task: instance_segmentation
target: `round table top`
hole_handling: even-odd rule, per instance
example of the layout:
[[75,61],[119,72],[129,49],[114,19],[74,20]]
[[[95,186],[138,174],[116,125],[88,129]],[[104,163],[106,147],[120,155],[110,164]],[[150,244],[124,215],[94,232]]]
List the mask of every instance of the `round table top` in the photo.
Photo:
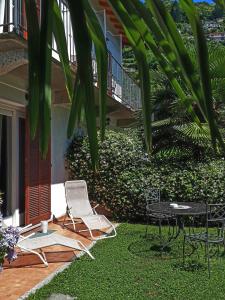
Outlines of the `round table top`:
[[170,202],[159,202],[157,203],[153,203],[148,205],[148,209],[152,212],[156,213],[169,214],[173,215],[182,216],[186,215],[189,216],[198,215],[202,215],[206,214],[206,205],[205,203],[183,202],[175,202],[180,206],[188,206],[191,208],[175,208],[170,205],[172,203]]

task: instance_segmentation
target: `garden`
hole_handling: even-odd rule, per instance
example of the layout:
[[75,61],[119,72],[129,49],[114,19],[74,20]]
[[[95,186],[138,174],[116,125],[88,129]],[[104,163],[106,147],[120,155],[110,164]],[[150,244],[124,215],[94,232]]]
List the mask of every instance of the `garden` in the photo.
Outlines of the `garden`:
[[[46,299],[52,294],[68,295],[73,299],[130,299],[134,300],[139,299],[185,299],[189,300],[200,299],[224,299],[225,287],[224,272],[225,258],[223,257],[214,260],[212,264],[213,271],[211,280],[208,279],[207,268],[203,257],[200,261],[196,254],[183,265],[180,251],[178,250],[175,254],[176,259],[171,255],[160,257],[157,252],[151,249],[152,242],[150,238],[144,238],[145,230],[145,226],[136,224],[121,224],[118,229],[118,236],[114,239],[102,241],[94,248],[93,253],[96,257],[96,261],[91,261],[86,257],[76,261],[67,269],[56,277],[48,284],[29,297],[28,299]],[[148,230],[152,233],[156,232],[156,227],[152,227]],[[181,249],[179,244],[176,249]]]
[[[46,158],[51,130],[51,94],[49,90],[51,79],[51,64],[48,59],[51,54],[43,45],[52,43],[52,32],[57,44],[70,106],[67,133],[70,143],[65,154],[65,163],[70,180],[81,180],[87,182],[88,196],[92,206],[102,210],[116,226],[118,234],[112,239],[99,241],[91,251],[91,256],[77,259],[45,285],[29,295],[27,299],[47,299],[53,294],[67,295],[75,299],[224,299],[225,289],[224,269],[225,271],[225,111],[224,107],[225,91],[225,52],[224,43],[211,41],[204,31],[203,21],[223,18],[225,5],[223,0],[210,5],[210,16],[205,17],[200,10],[208,4],[197,5],[191,0],[169,1],[154,0],[144,1],[108,0],[120,20],[129,43],[123,53],[123,62],[127,72],[138,82],[142,101],[141,109],[134,112],[132,123],[122,128],[110,126],[106,123],[107,100],[107,45],[100,25],[88,1],[68,1],[68,8],[71,14],[77,60],[75,81],[71,71],[61,15],[56,1],[45,2],[46,15],[40,32],[35,2],[25,0],[28,20],[29,68],[29,118],[32,138],[39,131],[41,155]],[[16,259],[15,249],[20,235],[15,227],[0,230],[0,264],[6,256],[10,262]],[[92,52],[94,46],[96,55],[98,84],[98,111],[96,111],[95,92],[93,83]],[[67,215],[72,221],[74,233],[76,228],[70,208],[67,201]],[[52,27],[48,28],[51,9],[53,13]],[[90,214],[85,214],[81,220],[87,220]],[[213,222],[218,222],[218,227],[213,226]],[[35,16],[34,28],[31,20]],[[77,128],[83,128],[79,134]]]

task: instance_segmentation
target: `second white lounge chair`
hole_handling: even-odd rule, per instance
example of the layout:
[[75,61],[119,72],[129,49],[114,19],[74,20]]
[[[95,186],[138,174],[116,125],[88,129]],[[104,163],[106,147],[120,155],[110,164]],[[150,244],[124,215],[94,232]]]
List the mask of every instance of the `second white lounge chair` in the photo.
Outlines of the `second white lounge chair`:
[[[116,230],[114,225],[103,215],[98,215],[95,209],[97,206],[93,208],[91,207],[90,202],[88,196],[87,185],[84,180],[75,180],[73,181],[67,181],[65,184],[65,190],[67,205],[67,214],[71,220],[71,222],[66,224],[64,219],[64,226],[71,224],[73,224],[74,231],[76,231],[76,224],[80,223],[84,223],[88,229],[78,231],[89,231],[90,235],[93,240],[97,240],[107,238],[116,237]],[[94,236],[92,232],[96,230],[104,233],[99,236]],[[108,234],[104,231],[109,231],[112,233]],[[82,221],[78,221],[79,218]]]

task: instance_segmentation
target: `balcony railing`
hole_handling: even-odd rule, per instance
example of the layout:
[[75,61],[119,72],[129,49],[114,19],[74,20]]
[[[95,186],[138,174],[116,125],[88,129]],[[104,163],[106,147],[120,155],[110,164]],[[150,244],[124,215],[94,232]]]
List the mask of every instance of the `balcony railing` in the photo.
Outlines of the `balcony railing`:
[[[111,54],[109,48],[108,69],[108,76],[107,80],[108,94],[113,97],[117,101],[134,110],[140,109],[141,105],[141,100],[140,89],[137,84],[122,67]],[[0,33],[14,32],[23,38],[27,39],[26,23],[25,12],[25,6],[23,0],[5,0],[0,1],[0,5],[4,5],[0,9]],[[60,6],[65,27],[66,38],[67,42],[69,59],[72,64],[76,64],[76,54],[75,47],[73,39],[73,35],[69,11],[67,6],[63,0],[57,0]],[[94,53],[93,54],[93,69],[94,77],[97,86],[97,66]],[[53,41],[53,56],[57,59],[59,59],[57,52],[57,47],[55,41]],[[40,10],[39,5],[40,1],[37,0],[37,9]],[[4,15],[2,12],[4,9]]]

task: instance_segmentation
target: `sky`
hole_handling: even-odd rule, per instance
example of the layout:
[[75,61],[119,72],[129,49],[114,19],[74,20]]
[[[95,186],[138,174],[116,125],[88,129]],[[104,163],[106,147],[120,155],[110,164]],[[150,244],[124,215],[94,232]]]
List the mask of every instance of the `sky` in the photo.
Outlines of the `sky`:
[[204,1],[209,3],[213,3],[213,1],[211,0],[194,0],[194,2],[203,2]]

